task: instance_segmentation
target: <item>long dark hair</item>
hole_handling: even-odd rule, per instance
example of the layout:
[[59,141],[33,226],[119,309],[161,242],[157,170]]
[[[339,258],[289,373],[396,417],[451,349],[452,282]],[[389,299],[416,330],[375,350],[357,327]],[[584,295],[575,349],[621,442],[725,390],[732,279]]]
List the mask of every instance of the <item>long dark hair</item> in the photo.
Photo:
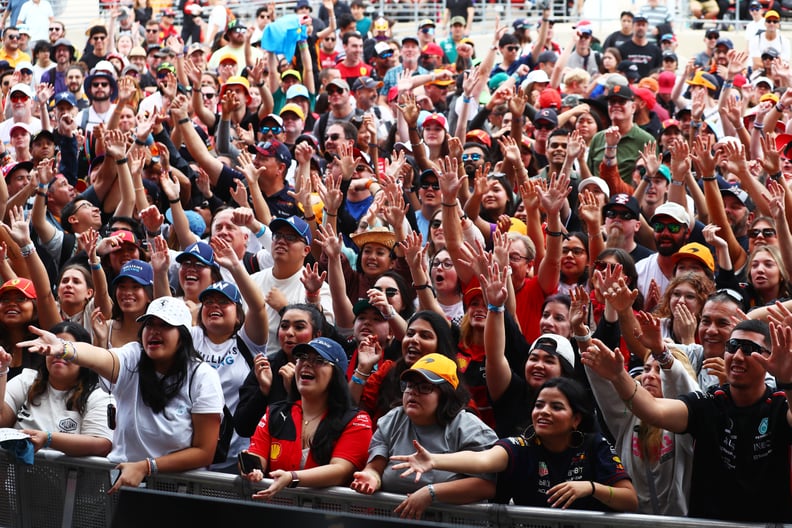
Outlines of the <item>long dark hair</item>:
[[[354,408],[350,395],[345,373],[339,368],[334,366],[332,377],[328,386],[327,395],[327,414],[317,427],[310,449],[314,460],[320,465],[327,465],[330,461],[333,449],[338,439],[341,435],[347,424],[345,417],[350,410]],[[287,401],[293,405],[300,397],[295,375],[292,379],[291,388]]]
[[[137,365],[140,391],[144,403],[150,407],[156,413],[162,412],[169,401],[178,395],[184,383],[188,380],[189,372],[189,367],[193,360],[202,360],[195,349],[190,330],[183,326],[177,327],[179,335],[179,342],[171,368],[161,379],[157,374],[154,363],[145,351],[141,350],[140,358]],[[146,324],[141,324],[138,333],[138,342],[142,344],[142,334]]]
[[[410,318],[407,325],[408,329],[413,322],[420,319],[428,322],[437,336],[437,352],[455,361],[457,351],[447,319],[432,311],[424,310],[416,313]],[[380,387],[377,403],[377,408],[384,413],[390,409],[401,405],[400,377],[402,373],[410,367],[401,356],[385,376]]]
[[[451,423],[458,414],[466,408],[471,399],[471,396],[464,383],[460,382],[455,390],[449,383],[442,383],[436,386],[439,393],[438,404],[435,413],[435,418],[438,426],[445,426]],[[414,376],[425,381],[417,371]],[[458,379],[461,380],[462,376],[458,374]]]
[[[98,385],[98,375],[93,371],[85,367],[80,367],[78,377],[74,386],[70,388],[66,406],[67,411],[76,410],[80,415],[84,415],[90,395]],[[36,406],[40,404],[38,400],[47,391],[49,376],[49,371],[44,362],[38,367],[38,374],[36,379],[29,389],[27,397],[29,403]],[[70,321],[62,321],[48,330],[54,334],[68,333],[78,342],[91,343],[91,336],[83,326]]]
[[573,379],[564,377],[556,377],[545,381],[540,388],[538,394],[545,388],[557,388],[568,400],[573,412],[579,414],[581,419],[577,429],[584,433],[595,432],[595,423],[594,414],[589,395],[585,389],[580,383]]
[[409,288],[403,276],[394,270],[388,270],[380,275],[377,280],[383,277],[388,277],[394,280],[401,295],[403,307],[399,314],[405,320],[409,319],[415,312],[415,305],[416,293],[414,288]]
[[[588,241],[588,237],[584,232],[576,231],[568,234],[568,239],[574,238],[578,239],[582,244],[586,254],[587,260],[587,264],[584,268],[583,272],[577,280],[575,284],[582,285],[587,285],[589,278],[589,264],[590,258]],[[564,283],[569,283],[562,270],[561,274],[561,278]]]
[[[627,280],[627,284],[630,289],[638,289],[637,282],[638,276],[634,261],[631,255],[626,251],[620,248],[606,248],[596,257],[599,261],[611,256],[615,258],[622,266],[622,270]],[[638,295],[633,303],[633,309],[639,310],[643,309],[644,299],[640,289]]]

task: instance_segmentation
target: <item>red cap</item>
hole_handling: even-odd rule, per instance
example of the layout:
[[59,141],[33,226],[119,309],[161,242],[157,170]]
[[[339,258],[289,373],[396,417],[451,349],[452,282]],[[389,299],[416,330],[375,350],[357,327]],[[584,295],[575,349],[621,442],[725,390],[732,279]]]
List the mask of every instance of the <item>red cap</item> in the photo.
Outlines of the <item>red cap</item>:
[[659,74],[658,81],[658,87],[659,85],[658,94],[671,94],[673,90],[674,86],[676,82],[676,73],[669,71],[665,71]]
[[446,129],[447,121],[444,115],[437,113],[432,113],[424,119],[423,124],[422,122],[422,127],[426,127],[430,123],[434,123]]
[[553,108],[559,110],[562,105],[562,101],[559,93],[556,89],[548,87],[543,90],[540,95],[538,104],[540,109],[549,108]]
[[492,147],[492,143],[490,135],[483,130],[479,129],[475,129],[467,132],[466,137],[466,141],[472,141],[480,143],[490,148]]
[[29,299],[36,299],[37,295],[33,283],[29,279],[23,278],[17,278],[5,282],[0,288],[0,294],[12,290],[17,290],[21,292]]
[[654,94],[649,89],[640,87],[634,87],[633,90],[634,95],[641,99],[646,105],[649,110],[652,110],[656,104],[656,100]]
[[445,55],[441,47],[437,44],[433,42],[429,42],[422,50],[421,53],[424,55],[430,55],[442,57]]

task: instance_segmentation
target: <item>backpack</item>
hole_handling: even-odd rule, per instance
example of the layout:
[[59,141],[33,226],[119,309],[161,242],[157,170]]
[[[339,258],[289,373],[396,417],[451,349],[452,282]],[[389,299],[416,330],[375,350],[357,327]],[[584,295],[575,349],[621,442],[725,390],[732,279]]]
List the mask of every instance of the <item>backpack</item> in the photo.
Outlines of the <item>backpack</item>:
[[[223,411],[223,415],[218,436],[218,440],[212,464],[216,464],[224,462],[227,460],[230,443],[234,432],[233,415],[228,407],[224,404]],[[237,333],[236,338],[237,346],[240,353],[244,358],[251,370],[254,368],[254,360],[251,352],[248,347]],[[193,369],[193,377],[190,378],[190,385],[188,390],[188,394],[191,401],[191,390],[192,380],[197,369],[200,364]]]

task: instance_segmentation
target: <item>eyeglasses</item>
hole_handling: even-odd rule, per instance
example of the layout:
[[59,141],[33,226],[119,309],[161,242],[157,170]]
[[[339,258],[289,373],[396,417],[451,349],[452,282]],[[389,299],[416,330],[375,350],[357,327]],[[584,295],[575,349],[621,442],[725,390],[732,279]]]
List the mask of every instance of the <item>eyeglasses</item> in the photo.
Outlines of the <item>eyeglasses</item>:
[[570,253],[575,256],[580,256],[584,255],[587,251],[583,248],[575,247],[562,247],[562,255],[566,255],[566,254]]
[[235,303],[230,299],[222,295],[215,295],[205,298],[202,302],[202,307],[211,306],[217,306],[221,307],[228,306]]
[[181,267],[185,269],[190,269],[201,270],[210,266],[202,262],[195,260],[185,260],[181,263]]
[[618,217],[622,220],[627,220],[625,221],[633,220],[637,219],[636,215],[630,211],[613,210],[609,210],[605,212],[605,217],[609,219],[614,219]]
[[682,229],[683,225],[675,222],[667,223],[657,221],[652,223],[652,228],[655,233],[660,234],[666,229],[672,234],[678,234]]
[[400,381],[400,388],[403,393],[408,391],[419,394],[423,395],[427,395],[432,393],[436,385],[429,383],[415,383],[404,381]]
[[719,35],[708,35],[707,34],[706,39],[711,40],[717,40],[719,37]]
[[10,40],[17,40],[21,37],[20,36],[19,34],[13,35],[15,34],[9,34],[11,35],[6,35],[6,39],[7,38]]
[[398,288],[388,287],[383,289],[382,287],[376,287],[372,288],[381,292],[384,292],[387,298],[392,298],[396,296],[399,292]]
[[516,264],[521,262],[524,261],[529,261],[531,260],[527,257],[514,253],[516,254],[509,254],[509,261]]
[[506,46],[506,50],[510,52],[514,52],[519,51],[519,46]]
[[579,39],[584,40],[584,39],[588,39],[592,38],[592,36],[591,34],[587,34],[583,33],[585,34],[579,34]]
[[326,90],[326,91],[328,95],[337,95],[345,93],[343,92],[345,91],[339,88],[330,88]]
[[762,229],[752,229],[748,231],[748,236],[751,238],[756,238],[760,236],[760,235],[765,238],[769,238],[777,236],[777,231],[773,228],[764,228]]
[[449,259],[445,259],[447,260],[435,260],[432,264],[432,268],[441,268],[447,270],[451,270],[454,266],[453,261]]
[[313,367],[320,367],[326,365],[332,365],[332,363],[318,355],[310,355],[309,353],[302,352],[294,354],[295,363],[299,363],[309,365]]
[[299,241],[304,241],[303,237],[300,236],[295,233],[274,232],[272,235],[272,240],[277,241],[284,240],[289,243],[293,243]]
[[275,135],[280,134],[283,130],[283,128],[279,126],[270,127],[266,126],[260,128],[260,132],[263,134],[266,134],[270,132]]
[[325,37],[324,40],[327,41],[336,41],[336,38],[334,37]]
[[157,79],[162,80],[168,77],[168,74],[171,73],[169,69],[164,69],[159,71],[158,70],[157,75],[156,74]]
[[725,347],[726,352],[734,354],[738,350],[742,350],[745,355],[750,355],[755,352],[762,354],[770,354],[770,351],[766,348],[752,341],[744,339],[731,338],[726,342]]
[[440,220],[435,220],[431,222],[430,227],[436,229],[440,228],[442,225],[442,221]]
[[213,92],[211,93],[203,93],[202,91],[201,95],[203,99],[211,99],[215,97],[216,97],[217,94]]
[[16,294],[5,295],[0,298],[0,304],[21,304],[31,299],[20,293],[15,295]]
[[87,206],[89,207],[93,207],[93,205],[89,202],[85,201],[87,202],[83,202],[75,208],[74,213],[75,214],[82,208]]
[[550,149],[565,149],[568,147],[568,143],[564,142],[552,142],[548,145]]
[[335,133],[327,135],[327,139],[333,141],[337,141],[341,139],[343,139],[341,134],[339,133]]
[[104,88],[109,86],[109,82],[93,82],[91,85],[92,88],[96,88],[100,87]]
[[430,188],[436,191],[440,189],[440,186],[438,182],[432,182],[434,183],[426,182],[422,182],[420,186],[422,190],[427,190]]
[[355,167],[355,172],[371,172],[371,168],[366,165],[359,165]]
[[157,33],[159,30],[155,28],[150,28],[152,29],[146,29],[146,33]]
[[482,155],[478,153],[473,153],[469,154],[463,154],[462,156],[462,160],[463,162],[472,161],[476,162],[482,159]]

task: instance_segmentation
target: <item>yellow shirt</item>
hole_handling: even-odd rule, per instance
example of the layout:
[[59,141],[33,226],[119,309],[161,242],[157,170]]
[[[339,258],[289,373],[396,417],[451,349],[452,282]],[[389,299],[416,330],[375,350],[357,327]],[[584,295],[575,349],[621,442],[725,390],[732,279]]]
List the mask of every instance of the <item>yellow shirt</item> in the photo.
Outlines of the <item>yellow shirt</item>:
[[15,56],[13,57],[6,52],[5,48],[0,48],[0,60],[6,60],[9,64],[11,68],[15,68],[18,63],[24,61],[31,61],[31,57],[27,53],[17,50]]

